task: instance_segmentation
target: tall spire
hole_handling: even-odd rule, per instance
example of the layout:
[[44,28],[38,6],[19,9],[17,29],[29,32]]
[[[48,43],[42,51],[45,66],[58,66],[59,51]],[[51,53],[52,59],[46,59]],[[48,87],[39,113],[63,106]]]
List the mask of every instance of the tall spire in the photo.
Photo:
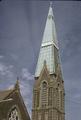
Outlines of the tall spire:
[[58,49],[58,43],[56,35],[56,30],[54,21],[54,17],[52,7],[52,3],[50,3],[50,5],[47,18],[46,23],[46,24],[43,37],[42,43],[46,43],[51,42],[49,43],[54,44]]
[[52,15],[53,16],[52,4],[52,1],[50,1],[50,5],[49,9],[50,7],[48,15]]
[[40,51],[37,65],[35,75],[35,77],[39,77],[41,71],[43,67],[44,60],[46,61],[47,67],[50,73],[51,74],[55,73],[57,64],[58,64],[58,43],[56,35],[56,31],[55,26],[54,17],[52,7],[52,3],[50,3],[49,9],[46,22],[45,28],[42,41],[41,47]]

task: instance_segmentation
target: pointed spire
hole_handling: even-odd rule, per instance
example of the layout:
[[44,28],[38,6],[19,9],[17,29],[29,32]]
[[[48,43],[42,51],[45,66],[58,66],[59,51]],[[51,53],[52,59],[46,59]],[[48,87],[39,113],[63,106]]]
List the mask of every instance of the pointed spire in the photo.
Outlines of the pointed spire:
[[54,45],[58,50],[58,43],[56,34],[56,30],[55,25],[53,12],[52,5],[52,3],[50,3],[48,14],[47,18],[44,32],[43,36],[42,45],[49,44],[47,43],[51,44],[55,44]]
[[16,83],[14,87],[16,90],[20,90],[19,83],[19,77],[17,77],[17,79]]
[[51,17],[53,17],[53,13],[52,6],[52,1],[50,1],[50,3],[48,15],[49,19]]
[[43,64],[45,59],[46,63],[47,67],[50,72],[50,74],[52,74],[56,72],[56,67],[58,63],[58,43],[56,34],[56,30],[55,25],[53,11],[52,6],[52,2],[50,2],[49,10],[48,13],[45,27],[44,31],[43,38],[40,51],[37,65],[35,75],[35,77],[38,77],[39,76],[44,64]]

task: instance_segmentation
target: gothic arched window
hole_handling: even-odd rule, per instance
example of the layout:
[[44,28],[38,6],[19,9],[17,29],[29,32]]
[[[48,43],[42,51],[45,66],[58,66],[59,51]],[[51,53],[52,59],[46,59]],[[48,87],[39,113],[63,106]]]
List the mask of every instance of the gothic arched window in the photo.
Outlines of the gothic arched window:
[[13,106],[9,112],[8,116],[8,120],[21,120],[20,117],[19,112],[16,106]]
[[41,90],[41,103],[42,107],[45,107],[47,104],[47,83],[45,81],[42,83]]
[[53,100],[53,89],[54,88],[50,87],[48,93],[49,97],[48,95],[48,105],[51,106],[52,106],[54,101]]

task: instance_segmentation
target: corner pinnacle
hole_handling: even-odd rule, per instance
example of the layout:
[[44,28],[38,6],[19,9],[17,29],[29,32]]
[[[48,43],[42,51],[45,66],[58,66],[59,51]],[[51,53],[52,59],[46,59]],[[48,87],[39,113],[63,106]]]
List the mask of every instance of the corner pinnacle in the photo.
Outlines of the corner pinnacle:
[[14,87],[16,90],[20,90],[19,83],[19,77],[17,77],[17,79],[16,83]]

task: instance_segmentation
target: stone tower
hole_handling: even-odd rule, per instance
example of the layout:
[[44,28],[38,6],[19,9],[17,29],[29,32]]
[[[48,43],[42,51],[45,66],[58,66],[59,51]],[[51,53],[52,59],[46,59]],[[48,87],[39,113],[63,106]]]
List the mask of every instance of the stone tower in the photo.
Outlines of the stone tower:
[[54,18],[52,7],[51,5],[50,5],[48,14],[45,27],[43,38],[41,46],[40,51],[36,68],[35,77],[35,82],[33,90],[33,101],[32,116],[32,120],[65,120],[65,116],[64,103],[64,84],[62,76],[60,64],[59,55],[58,41],[57,40],[55,27]]

